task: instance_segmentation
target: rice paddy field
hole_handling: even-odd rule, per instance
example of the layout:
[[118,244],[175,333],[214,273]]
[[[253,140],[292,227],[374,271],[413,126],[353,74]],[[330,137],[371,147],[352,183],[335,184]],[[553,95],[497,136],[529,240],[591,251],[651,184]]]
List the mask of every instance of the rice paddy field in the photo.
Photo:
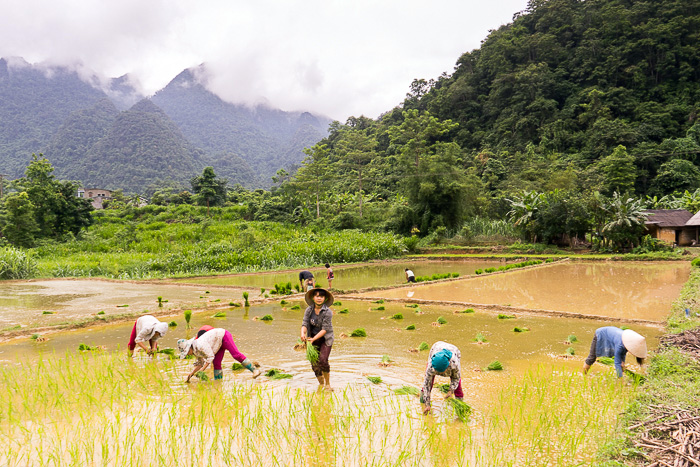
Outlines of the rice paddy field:
[[[212,466],[261,465],[570,466],[594,464],[597,450],[618,430],[618,417],[635,393],[636,385],[616,379],[612,368],[597,363],[586,377],[579,373],[596,327],[622,324],[615,318],[571,319],[528,312],[524,307],[505,313],[487,307],[410,303],[406,288],[382,291],[403,293],[401,302],[372,296],[361,300],[336,296],[333,320],[335,339],[330,361],[332,392],[320,390],[303,351],[294,350],[305,306],[300,297],[286,297],[247,307],[212,306],[212,302],[194,308],[189,327],[181,310],[173,308],[171,316],[159,318],[172,324],[160,346],[174,348],[177,338],[190,337],[203,324],[230,329],[240,350],[269,375],[253,379],[248,371],[232,370],[234,361],[226,354],[223,381],[198,379],[185,383],[192,361],[171,359],[166,353],[152,358],[138,352],[129,360],[124,349],[134,320],[12,339],[0,344],[0,465]],[[422,416],[416,392],[422,385],[429,346],[440,339],[455,344],[461,349],[462,386],[472,413],[462,419],[451,405],[444,403],[440,385],[450,380],[438,377],[432,394],[433,412]],[[626,324],[646,336],[651,348],[655,348],[662,327],[652,322]],[[616,289],[614,279],[598,282],[599,270],[588,268],[588,280],[606,290]],[[426,284],[413,290],[442,300],[444,292],[426,293],[438,284]],[[118,301],[139,310],[138,296],[123,295]],[[683,273],[670,273],[660,264],[660,278],[683,277]],[[68,301],[60,313],[68,315],[78,304]],[[537,268],[501,274],[523,274],[544,270]],[[465,284],[488,277],[448,282]],[[96,350],[78,352],[81,343]],[[367,337],[350,337],[359,328]],[[104,283],[110,288],[119,291],[119,283]],[[129,284],[147,289],[154,284]],[[106,300],[94,294],[93,302]],[[112,302],[107,312],[118,310]],[[226,288],[215,291],[225,297]],[[664,304],[670,309],[673,296]]]

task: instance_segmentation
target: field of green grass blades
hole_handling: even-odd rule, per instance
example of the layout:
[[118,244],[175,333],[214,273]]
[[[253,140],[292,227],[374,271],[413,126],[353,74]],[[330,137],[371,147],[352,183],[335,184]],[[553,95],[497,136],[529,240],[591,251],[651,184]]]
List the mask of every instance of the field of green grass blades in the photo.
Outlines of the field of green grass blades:
[[160,465],[449,465],[472,466],[509,465],[577,465],[563,459],[588,461],[596,445],[612,431],[615,419],[630,390],[621,390],[611,377],[583,378],[577,374],[539,369],[503,388],[493,408],[474,411],[468,424],[457,421],[453,410],[436,395],[432,416],[421,416],[416,395],[395,395],[387,385],[356,384],[337,388],[334,393],[301,391],[279,383],[275,386],[226,371],[223,382],[182,382],[190,365],[164,358],[153,362],[145,359],[128,360],[122,353],[78,353],[44,358],[36,363],[7,367],[0,372],[0,433],[5,441],[0,449],[0,464],[10,466],[41,465],[147,465],[155,460]]

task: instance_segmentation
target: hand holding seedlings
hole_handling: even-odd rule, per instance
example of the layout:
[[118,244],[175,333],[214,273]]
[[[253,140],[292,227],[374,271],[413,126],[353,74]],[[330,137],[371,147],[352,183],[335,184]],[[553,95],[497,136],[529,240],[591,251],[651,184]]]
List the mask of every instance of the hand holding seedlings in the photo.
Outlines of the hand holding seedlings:
[[457,347],[446,342],[438,341],[431,348],[426,369],[424,383],[420,393],[420,400],[424,414],[429,413],[431,406],[431,394],[433,387],[435,376],[442,376],[450,378],[450,382],[449,389],[445,397],[447,399],[454,397],[462,401],[463,395],[461,383],[461,353]]

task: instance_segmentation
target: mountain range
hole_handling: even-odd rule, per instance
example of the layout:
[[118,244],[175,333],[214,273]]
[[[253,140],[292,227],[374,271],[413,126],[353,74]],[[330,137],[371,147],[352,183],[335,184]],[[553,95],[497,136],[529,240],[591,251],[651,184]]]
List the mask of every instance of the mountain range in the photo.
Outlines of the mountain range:
[[312,146],[326,135],[330,118],[305,112],[288,112],[263,106],[250,107],[224,101],[206,89],[206,66],[185,70],[151,97],[142,96],[129,82],[128,76],[106,80],[97,79],[97,75],[61,66],[32,65],[20,58],[1,58],[0,63],[0,172],[10,179],[22,176],[32,154],[44,154],[53,165],[57,178],[80,181],[84,186],[144,194],[163,182],[186,188],[190,179],[211,165],[219,177],[227,178],[231,185],[238,183],[248,188],[266,187],[277,170],[293,168],[303,160],[305,147]]

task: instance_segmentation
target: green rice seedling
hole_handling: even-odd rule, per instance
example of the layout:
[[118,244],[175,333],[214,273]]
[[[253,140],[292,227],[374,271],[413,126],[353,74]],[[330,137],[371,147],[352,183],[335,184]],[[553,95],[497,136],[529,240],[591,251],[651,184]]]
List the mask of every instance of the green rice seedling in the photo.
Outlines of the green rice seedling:
[[575,355],[575,349],[572,347],[568,347],[566,350],[566,354],[571,356]]
[[499,314],[498,314],[497,318],[500,320],[511,319],[515,319],[516,317],[515,315]]
[[32,340],[36,340],[41,336],[38,334],[33,334],[31,337]]
[[234,307],[241,307],[241,304],[240,303],[231,301],[230,303],[229,301],[229,306]]
[[625,325],[623,325],[619,327],[621,328],[619,329],[625,330],[630,329],[630,327]]
[[488,341],[482,332],[479,332],[473,340],[479,343],[484,343],[488,342]]
[[128,304],[124,304],[122,305],[118,305],[115,307],[129,307],[129,306]]
[[178,325],[176,321],[170,321],[168,324],[169,327],[177,327]]
[[498,371],[503,370],[503,367],[501,363],[497,360],[496,360],[492,362],[486,367],[487,372],[488,371]]
[[418,348],[419,351],[424,351],[429,349],[430,348],[427,342],[424,341],[423,343],[422,341]]
[[173,348],[161,348],[163,349],[158,349],[156,353],[164,354],[170,356],[168,357],[175,358],[176,356],[175,349]]
[[100,311],[96,314],[99,315],[104,315],[105,313],[105,311],[103,310],[101,311]]
[[476,275],[480,275],[484,273],[483,269],[476,269],[475,272]]
[[209,381],[209,378],[207,374],[203,371],[199,371],[194,375],[201,381],[205,381],[203,382]]
[[420,306],[417,304],[406,304],[405,307],[410,308],[417,308]]
[[385,354],[381,358],[381,363],[387,365],[391,363],[393,363],[393,361],[390,356]]
[[614,358],[608,357],[598,357],[596,361],[602,364],[607,365],[609,366],[614,364]]
[[158,307],[162,307],[163,305],[163,297],[161,296],[159,296],[157,297]]
[[226,318],[227,315],[225,311],[220,311],[216,313],[211,317],[218,318]]
[[293,306],[289,308],[292,310],[297,310],[301,309],[300,305],[296,304],[298,305],[293,305]]
[[294,287],[294,288],[298,293],[301,292],[301,286],[299,284],[295,284]]
[[646,378],[642,375],[636,373],[630,370],[626,369],[624,369],[624,374],[628,376],[632,381],[632,382],[637,385],[646,383]]
[[415,330],[416,328],[417,327],[413,324],[406,326],[405,330]]
[[283,300],[280,301],[280,305],[285,305],[289,303],[289,302],[283,299]]
[[265,290],[265,288],[261,288],[260,291],[260,295],[264,295],[265,293],[266,288]]
[[366,337],[367,335],[366,330],[363,328],[356,328],[350,335],[350,337]]
[[456,272],[454,272],[449,275],[453,278],[458,278],[460,275],[460,273]]
[[475,313],[475,310],[471,308],[467,308],[467,309],[456,311],[456,313],[463,314],[470,314]]
[[436,384],[435,387],[441,392],[445,394],[449,392],[450,390],[450,384],[444,383],[440,384]]
[[404,318],[402,314],[401,313],[397,313],[393,315],[392,315],[390,319],[399,320],[403,319]]
[[48,315],[55,314],[55,312],[51,311],[43,311],[42,314],[44,315]]
[[184,316],[186,323],[186,327],[190,328],[190,323],[192,315],[192,310],[184,310]]
[[412,386],[404,385],[400,387],[393,390],[394,393],[398,395],[410,395],[415,396],[419,394],[419,390]]
[[436,322],[442,325],[447,324],[447,320],[443,317],[441,316],[437,318]]
[[86,351],[97,350],[97,347],[90,346],[86,344],[82,343],[80,345],[79,343],[78,350],[81,351]]
[[384,304],[386,302],[382,299],[378,299],[380,300],[373,301],[372,303],[380,304]]
[[567,337],[567,342],[570,343],[574,343],[578,341],[577,337],[576,336],[572,334]]
[[271,315],[267,314],[260,318],[263,321],[272,321],[274,319]]
[[342,302],[338,301],[334,301],[333,304],[333,306],[342,306]]
[[7,327],[2,329],[2,331],[10,331],[20,329],[23,327],[20,325],[15,325],[13,326]]
[[378,306],[380,307],[373,308],[370,310],[377,311],[385,311],[385,307],[383,306]]
[[232,366],[232,371],[239,371],[247,369],[241,364],[242,363],[234,362]]
[[210,291],[206,290],[208,291],[203,292],[206,294],[210,294]]
[[318,350],[314,345],[307,342],[306,345],[306,357],[309,362],[313,364],[317,363],[319,358],[319,354]]
[[349,312],[348,308],[345,308],[340,310],[337,312],[340,314],[348,314]]
[[526,332],[529,331],[529,328],[525,327],[514,327],[513,330],[513,332],[518,333]]
[[266,376],[273,380],[288,379],[292,378],[292,375],[290,374],[285,373],[278,369],[274,368],[269,370],[265,373],[265,377]]
[[249,293],[246,291],[245,290],[242,294],[244,301],[244,305],[245,307],[249,307],[250,306],[249,299]]
[[471,414],[472,410],[471,406],[463,401],[454,397],[450,397],[452,398],[447,399],[446,404],[452,408],[457,418],[464,423],[468,422]]
[[378,384],[382,383],[382,379],[381,377],[373,376],[368,376],[367,378],[370,382],[374,384]]
[[216,299],[211,302],[219,302],[222,300],[220,299]]

